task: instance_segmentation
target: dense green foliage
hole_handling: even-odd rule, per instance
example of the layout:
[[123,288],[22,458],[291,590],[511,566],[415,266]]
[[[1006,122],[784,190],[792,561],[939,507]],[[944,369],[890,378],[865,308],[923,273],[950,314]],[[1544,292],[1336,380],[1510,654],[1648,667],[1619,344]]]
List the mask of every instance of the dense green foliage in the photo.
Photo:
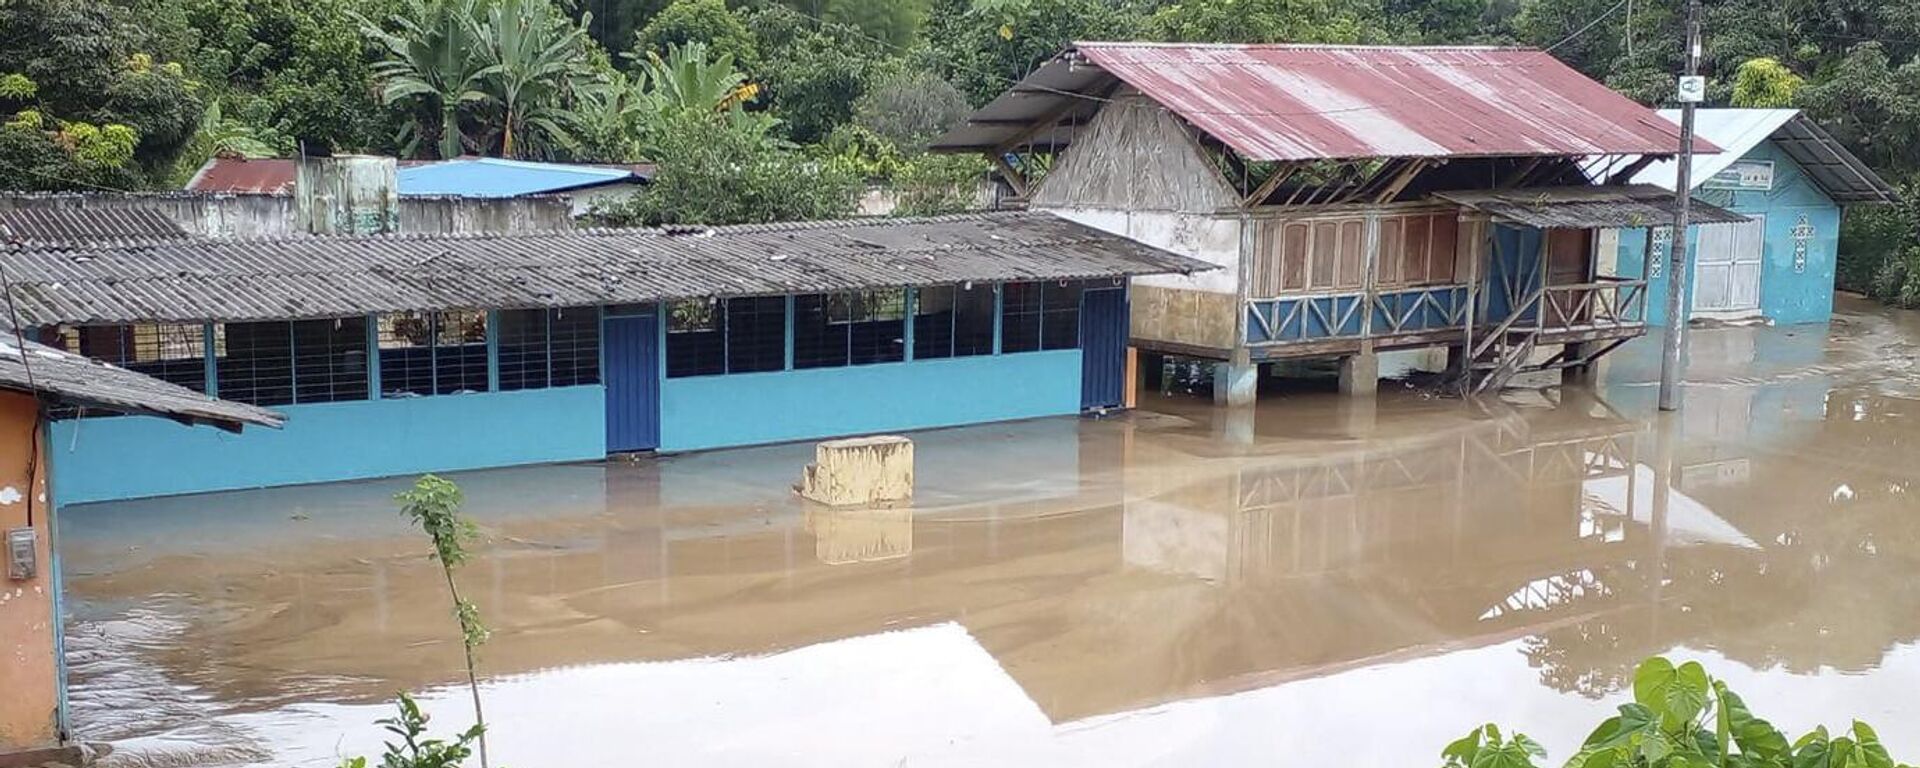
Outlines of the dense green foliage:
[[[1822,726],[1792,742],[1776,727],[1753,714],[1744,701],[1721,681],[1712,679],[1697,661],[1676,665],[1661,656],[1645,660],[1633,673],[1633,702],[1619,706],[1618,714],[1602,722],[1564,765],[1568,768],[1897,768],[1873,728],[1858,721],[1836,736]],[[1488,724],[1447,746],[1442,753],[1443,768],[1539,768],[1548,755],[1538,744],[1520,733],[1504,739],[1496,725]]]
[[[1667,100],[1680,60],[1680,0],[1026,0],[99,0],[0,0],[0,156],[0,186],[50,189],[83,187],[156,188],[174,185],[211,154],[287,154],[300,142],[425,158],[478,154],[589,162],[667,161],[666,152],[683,152],[706,177],[684,176],[616,218],[665,222],[717,215],[713,223],[845,210],[792,190],[820,181],[835,195],[848,189],[842,171],[897,184],[909,172],[917,189],[978,165],[918,158],[919,147],[1076,39],[1132,39],[1196,41],[1522,44],[1542,47],[1584,72],[1652,105]],[[1802,107],[1889,179],[1912,186],[1920,172],[1920,15],[1913,3],[1863,3],[1856,0],[1715,0],[1707,4],[1705,60],[1712,104]],[[1850,213],[1843,247],[1842,286],[1920,298],[1920,246],[1910,208]],[[746,118],[666,114],[656,102],[664,87],[649,70],[674,48],[702,44],[710,66],[739,75],[728,97]],[[713,141],[664,134],[714,121],[730,127]],[[674,189],[708,197],[669,201]],[[755,155],[727,159],[715,147]]]

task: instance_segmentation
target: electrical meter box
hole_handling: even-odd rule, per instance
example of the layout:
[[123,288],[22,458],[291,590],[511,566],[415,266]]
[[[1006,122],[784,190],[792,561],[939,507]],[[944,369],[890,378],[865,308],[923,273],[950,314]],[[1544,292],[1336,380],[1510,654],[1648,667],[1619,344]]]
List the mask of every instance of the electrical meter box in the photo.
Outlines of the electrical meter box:
[[34,578],[37,573],[37,531],[32,528],[15,528],[6,531],[5,544],[5,555],[8,578],[14,580],[26,580]]

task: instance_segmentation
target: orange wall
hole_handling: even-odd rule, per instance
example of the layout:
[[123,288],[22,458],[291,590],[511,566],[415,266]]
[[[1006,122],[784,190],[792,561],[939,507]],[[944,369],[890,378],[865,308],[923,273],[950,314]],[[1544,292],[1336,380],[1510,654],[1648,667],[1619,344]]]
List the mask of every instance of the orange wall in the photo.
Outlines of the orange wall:
[[4,551],[0,551],[0,756],[11,751],[54,746],[57,742],[57,692],[50,531],[46,486],[47,471],[44,453],[40,454],[31,489],[28,477],[29,456],[39,434],[38,409],[33,396],[0,390],[0,533],[27,525],[29,501],[32,506],[32,525],[38,532],[39,553],[37,574],[32,580],[18,581],[6,578]]

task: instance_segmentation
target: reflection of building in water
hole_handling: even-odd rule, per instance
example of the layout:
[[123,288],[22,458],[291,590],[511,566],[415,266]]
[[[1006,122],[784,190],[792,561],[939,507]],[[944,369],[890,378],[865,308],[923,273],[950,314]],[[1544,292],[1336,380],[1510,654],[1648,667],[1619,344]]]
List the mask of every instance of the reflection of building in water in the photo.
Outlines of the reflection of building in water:
[[806,512],[805,527],[815,538],[815,556],[824,564],[835,565],[896,559],[907,556],[913,549],[913,510],[909,508],[887,509],[837,509],[811,504]]

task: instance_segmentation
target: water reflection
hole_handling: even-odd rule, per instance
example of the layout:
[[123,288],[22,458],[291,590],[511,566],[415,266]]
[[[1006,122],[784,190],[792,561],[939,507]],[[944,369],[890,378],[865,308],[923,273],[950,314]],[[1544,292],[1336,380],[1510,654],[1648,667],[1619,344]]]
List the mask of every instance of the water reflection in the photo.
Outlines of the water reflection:
[[[1406,738],[1365,746],[1374,763],[1425,763],[1447,738],[1486,718],[1518,724],[1566,754],[1643,656],[1678,649],[1711,657],[1774,697],[1753,703],[1784,724],[1857,715],[1914,723],[1915,640],[1920,638],[1920,518],[1908,493],[1918,462],[1912,373],[1874,350],[1915,331],[1903,316],[1853,312],[1829,338],[1797,329],[1732,329],[1695,334],[1687,411],[1677,419],[1652,414],[1647,361],[1658,345],[1630,346],[1598,396],[1575,390],[1520,391],[1484,410],[1395,390],[1367,408],[1315,393],[1270,398],[1249,420],[1177,396],[1152,398],[1142,411],[1113,420],[1048,420],[917,435],[919,486],[912,509],[830,510],[801,503],[786,488],[810,448],[786,446],[623,464],[546,467],[459,476],[491,541],[462,577],[497,633],[483,656],[497,710],[516,713],[505,754],[516,764],[548,764],[560,733],[577,763],[610,759],[620,745],[577,739],[579,723],[600,716],[554,702],[585,696],[662,736],[682,762],[938,762],[1061,763],[1243,762],[1276,734],[1351,745],[1382,712],[1410,708]],[[425,689],[457,681],[460,659],[423,545],[394,519],[389,481],[68,509],[61,534],[73,592],[76,721],[88,738],[136,739],[134,754],[210,742],[287,758],[328,754],[313,735],[362,731],[394,688]],[[1898,747],[1920,751],[1920,729],[1881,729]],[[859,747],[825,733],[874,734]],[[1844,703],[1813,695],[1846,687]]]

